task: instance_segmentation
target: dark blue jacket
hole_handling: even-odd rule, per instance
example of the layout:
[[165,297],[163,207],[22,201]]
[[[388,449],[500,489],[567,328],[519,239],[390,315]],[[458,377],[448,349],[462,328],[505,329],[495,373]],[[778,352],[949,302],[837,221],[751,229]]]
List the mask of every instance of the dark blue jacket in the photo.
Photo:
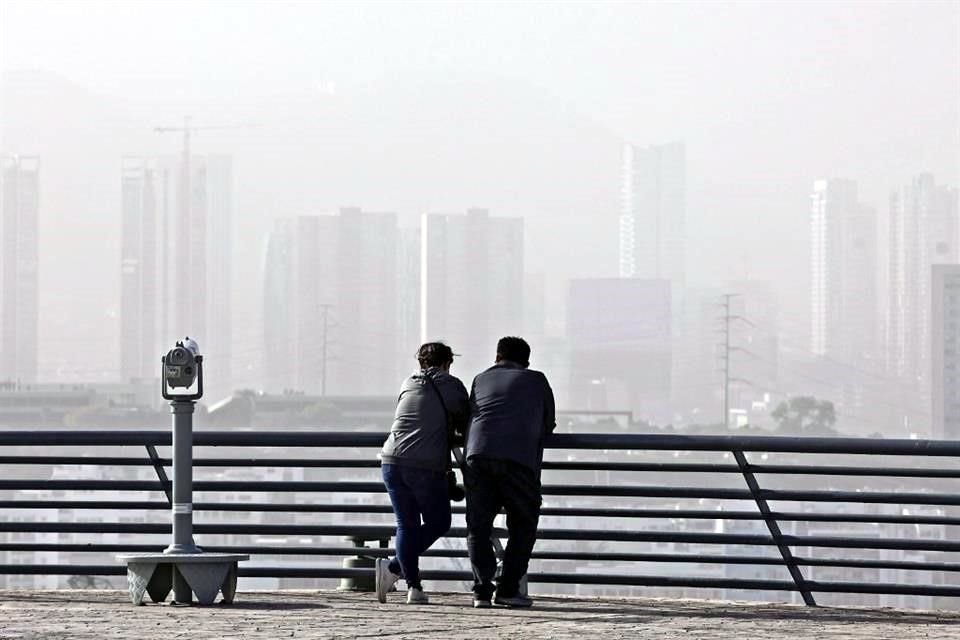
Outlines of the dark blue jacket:
[[542,460],[544,438],[555,429],[555,407],[553,393],[545,375],[541,372],[527,369],[513,362],[503,361],[476,376],[473,382],[470,398],[471,406],[471,422],[468,432],[466,458],[478,457],[513,461],[529,468],[538,474]]

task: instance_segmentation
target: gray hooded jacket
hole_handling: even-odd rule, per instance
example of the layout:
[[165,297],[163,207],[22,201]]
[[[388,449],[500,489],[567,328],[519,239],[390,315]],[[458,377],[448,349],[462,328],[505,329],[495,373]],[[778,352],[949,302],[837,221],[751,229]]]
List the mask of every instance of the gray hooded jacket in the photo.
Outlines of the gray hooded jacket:
[[469,419],[469,398],[463,383],[457,378],[435,367],[416,372],[404,381],[399,396],[393,425],[380,453],[381,463],[415,467],[444,472],[448,468],[449,450],[447,435],[447,419],[436,390],[424,376],[429,374],[443,397],[444,402],[454,424],[464,427]]

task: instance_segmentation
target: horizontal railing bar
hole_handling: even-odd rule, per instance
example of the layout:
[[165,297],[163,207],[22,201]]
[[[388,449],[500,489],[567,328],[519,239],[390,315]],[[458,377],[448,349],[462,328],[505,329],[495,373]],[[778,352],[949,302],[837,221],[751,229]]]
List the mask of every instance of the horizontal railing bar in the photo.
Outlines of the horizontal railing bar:
[[[572,517],[725,519],[730,520],[752,520],[763,519],[759,513],[747,511],[649,509],[566,507],[548,507],[540,509],[541,516]],[[330,504],[250,503],[193,503],[193,512],[279,512],[302,513],[338,513],[393,514],[393,507],[388,504]],[[165,511],[170,509],[169,503],[161,501],[136,501],[0,500],[0,509],[138,510],[150,510]],[[452,513],[465,514],[465,506],[452,506]]]
[[[693,587],[761,590],[794,591],[795,587],[792,582],[780,581],[667,577],[655,576],[630,576],[624,575],[535,573],[527,575],[530,581],[539,583],[600,584],[635,586]],[[251,567],[241,564],[238,570],[239,577],[277,577],[323,579],[357,578],[370,577],[371,569],[335,567]],[[126,575],[126,568],[119,565],[80,565],[45,564],[41,565],[0,565],[0,574],[48,575]],[[462,571],[438,570],[423,570],[420,577],[428,580],[465,581],[472,579],[469,573]]]
[[[939,456],[960,456],[960,441],[930,440],[781,436],[727,436],[648,434],[554,434],[547,439],[546,447],[556,449],[707,451],[742,451],[751,452]],[[194,433],[194,446],[318,447],[380,447],[387,435],[381,432],[332,431],[198,431]],[[0,445],[13,446],[151,445],[167,447],[172,439],[169,431],[151,430],[119,431],[115,430],[13,430],[0,432]]]
[[[678,519],[704,519],[749,521],[762,520],[762,515],[754,511],[693,510],[568,507],[548,507],[541,507],[541,515],[560,517],[651,518]],[[193,503],[193,512],[264,512],[392,514],[393,510],[390,504],[331,504],[303,503],[299,504],[281,503]],[[960,526],[960,517],[916,515],[773,512],[773,516],[780,521],[879,524],[945,525]],[[0,500],[0,509],[47,510],[144,510],[165,511],[170,509],[169,503],[161,501],[34,500]],[[452,512],[459,515],[465,513],[465,507],[453,505]]]
[[[667,577],[657,576],[630,576],[624,575],[535,573],[528,575],[529,582],[581,584],[603,584],[633,586],[693,587],[761,590],[794,591],[796,586],[791,582],[781,581]],[[369,577],[373,571],[368,569],[333,567],[250,567],[241,564],[238,570],[239,577],[277,577],[323,579],[356,578]],[[77,565],[47,564],[43,565],[0,565],[0,574],[15,573],[26,575],[126,575],[126,568],[119,565]],[[428,580],[465,581],[471,579],[471,575],[463,571],[437,570],[422,570],[421,577]]]
[[543,461],[543,470],[590,471],[654,472],[659,473],[740,473],[736,465],[717,463],[683,463],[631,462],[612,462],[588,460],[579,460],[575,461]]
[[[783,561],[778,557],[740,556],[697,554],[677,554],[539,551],[534,550],[531,559],[580,561],[635,562],[664,562],[720,564],[780,565]],[[309,547],[296,545],[276,546],[253,545],[249,546],[233,546],[203,545],[203,550],[207,552],[266,556],[275,555],[312,556],[316,555],[386,557],[395,555],[395,549],[391,548],[345,546],[341,547]],[[103,553],[146,553],[161,552],[165,545],[105,544],[0,543],[0,551],[38,552]],[[467,558],[469,554],[465,548],[455,549],[431,549],[424,552],[422,557]]]
[[[534,550],[531,558],[546,560],[677,563],[755,565],[783,565],[780,556],[751,556],[696,554],[639,553],[540,551]],[[273,555],[310,556],[314,555],[388,557],[395,554],[395,549],[391,548],[345,546],[341,547],[311,547],[295,545],[275,546],[264,545],[238,546],[203,545],[203,549],[208,552],[269,556]],[[0,543],[0,551],[33,552],[110,553],[150,553],[163,551],[165,544],[135,544],[31,543]],[[796,564],[803,566],[843,567],[885,570],[904,570],[960,572],[960,563],[814,558],[795,557]],[[423,553],[424,557],[468,558],[467,549],[430,549]]]
[[[762,516],[754,511],[693,510],[569,507],[547,507],[541,508],[541,515],[562,517],[651,518],[737,520],[762,520]],[[265,503],[193,503],[194,512],[263,512],[392,514],[394,509],[388,504],[369,504]],[[960,518],[940,516],[887,514],[803,513],[798,512],[772,512],[778,521],[880,524],[907,524],[960,526]],[[148,510],[165,511],[170,509],[169,503],[162,501],[33,500],[0,500],[0,509],[115,510]],[[465,508],[461,506],[452,506],[453,514],[465,514]]]
[[[192,463],[196,467],[270,467],[313,468],[379,468],[381,464],[379,460],[373,459],[259,458],[195,458]],[[153,461],[148,458],[89,456],[0,456],[0,465],[83,465],[106,466],[153,466]],[[160,464],[169,468],[172,464],[172,458],[159,458]]]
[[842,476],[891,477],[951,478],[960,478],[960,469],[906,468],[825,465],[785,465],[751,464],[751,470],[759,474],[768,474]]
[[[782,559],[774,556],[750,556],[695,554],[638,553],[534,551],[530,558],[544,560],[630,562],[720,564],[759,565],[782,565]],[[208,552],[266,556],[277,555],[306,556],[347,556],[388,557],[395,554],[395,548],[368,547],[360,548],[351,546],[337,547],[272,546],[232,546],[204,545],[203,549]],[[0,551],[31,552],[96,553],[150,553],[163,551],[164,545],[134,544],[93,544],[21,543],[0,543]],[[796,557],[796,563],[803,566],[841,567],[883,570],[903,570],[960,572],[960,563],[921,562],[913,561],[884,561],[852,559],[806,558]],[[467,549],[432,549],[424,552],[423,557],[454,558],[468,558]]]
[[[683,487],[576,485],[545,485],[542,489],[544,495],[625,497],[663,497],[744,500],[750,497],[749,491],[740,489]],[[225,491],[262,492],[320,492],[343,493],[386,493],[383,482],[354,482],[260,481],[253,483],[249,481],[207,481],[197,480],[192,483],[194,491],[221,492]],[[157,481],[133,480],[35,480],[0,480],[0,490],[99,490],[156,491],[171,484]]]
[[[543,495],[622,497],[702,498],[728,500],[747,500],[752,496],[748,490],[741,489],[628,485],[544,485]],[[960,505],[960,494],[950,494],[887,492],[815,491],[777,490],[765,489],[759,492],[760,496],[771,501],[835,502],[900,504]],[[194,491],[294,492],[385,493],[382,482],[340,482],[264,481],[253,484],[248,481],[199,481],[193,483]],[[155,491],[168,485],[156,481],[134,480],[65,480],[31,479],[27,480],[0,480],[0,490],[106,490]]]
[[960,505],[960,494],[945,494],[906,492],[831,491],[808,491],[769,489],[761,489],[758,494],[769,501],[833,502],[867,503],[876,504],[950,505]]
[[[728,579],[607,574],[592,574],[530,573],[527,578],[533,583],[584,584],[641,586],[774,591],[796,591],[795,583],[784,581]],[[932,585],[906,585],[887,583],[867,583],[806,581],[804,586],[815,592],[853,593],[960,597],[960,587]],[[334,567],[329,568],[247,567],[241,565],[238,572],[240,577],[275,577],[329,579],[367,577],[372,573],[370,569]],[[124,575],[127,569],[123,566],[42,564],[38,565],[0,565],[0,574],[43,575]],[[425,580],[465,581],[470,579],[470,573],[459,571],[427,570],[420,573]]]
[[110,565],[85,565],[63,564],[0,564],[0,575],[77,575],[100,576],[127,575],[126,567]]
[[[960,469],[904,468],[822,465],[783,465],[755,464],[750,467],[759,474],[875,477],[906,477],[960,479]],[[546,470],[648,472],[657,473],[739,473],[739,467],[729,464],[691,463],[635,463],[595,461],[585,460],[568,462],[558,461],[545,461],[542,468]],[[243,467],[312,468],[378,468],[381,463],[375,459],[257,458],[197,458],[193,460],[194,467]],[[0,465],[83,465],[106,466],[152,466],[152,461],[148,458],[88,456],[0,456]],[[171,458],[160,458],[160,464],[168,467],[172,465]]]
[[[579,529],[546,529],[538,531],[538,540],[573,540],[751,545],[772,545],[770,536],[749,534]],[[194,524],[194,532],[203,534],[355,536],[372,540],[393,538],[394,527],[383,525],[355,525],[346,523],[335,525],[262,524]],[[960,542],[922,539],[880,539],[876,538],[782,535],[784,542],[792,547],[815,547],[910,550],[917,551],[960,551]],[[0,531],[10,532],[59,533],[119,533],[170,534],[170,525],[165,523],[41,522],[0,522]],[[466,529],[454,527],[449,532],[447,538],[466,538]],[[497,530],[497,536],[506,537],[506,530]]]
[[864,549],[878,549],[920,551],[938,551],[953,552],[960,551],[960,541],[934,540],[919,538],[893,538],[887,539],[852,537],[808,536],[783,535],[782,539],[792,547],[818,547]]
[[888,570],[929,571],[946,571],[951,572],[960,571],[960,563],[938,562],[865,560],[861,559],[840,559],[795,557],[796,564],[803,566],[838,567]]
[[[538,530],[538,539],[547,540],[636,541],[675,542],[686,542],[712,544],[771,545],[769,537],[761,535],[678,532],[661,532],[613,530],[560,529]],[[194,533],[201,534],[320,536],[354,536],[372,540],[393,538],[394,526],[380,525],[357,525],[344,523],[332,525],[258,524],[193,524]],[[11,532],[56,533],[120,533],[167,534],[171,531],[169,523],[69,522],[0,522],[0,531]],[[445,537],[465,539],[467,529],[454,526]],[[496,535],[506,538],[506,530],[498,529]]]
[[[749,492],[741,489],[686,487],[579,485],[545,485],[542,492],[546,495],[628,497],[656,497],[699,498],[742,500],[749,497]],[[254,484],[249,481],[211,481],[195,480],[193,484],[194,491],[222,492],[226,491],[267,492],[386,493],[383,482],[357,482],[261,481]],[[79,480],[24,479],[20,480],[0,480],[0,490],[29,490],[156,491],[171,484],[152,480]]]
[[960,587],[956,587],[933,585],[916,585],[892,583],[871,583],[835,582],[808,581],[804,584],[814,592],[876,594],[926,596],[960,597]]
[[[698,463],[632,463],[583,460],[585,461],[563,462],[544,461],[543,470],[598,471],[702,473],[739,473],[737,465]],[[247,458],[196,458],[192,461],[195,467],[244,467],[313,468],[380,468],[381,462],[375,458],[365,459],[272,458],[251,457]],[[147,458],[88,456],[0,456],[0,465],[84,465],[107,466],[152,466],[154,462]],[[160,464],[167,467],[172,466],[172,458],[159,458]]]
[[[765,565],[783,565],[780,556],[751,556],[695,554],[587,552],[540,551],[534,550],[532,559],[640,562]],[[277,546],[260,545],[239,546],[202,545],[206,552],[230,553],[265,556],[274,555],[314,555],[387,557],[395,554],[394,548],[364,547],[311,547],[295,545]],[[165,545],[156,544],[38,543],[0,543],[0,551],[33,552],[112,553],[149,553],[162,551]],[[904,561],[888,561],[795,557],[796,563],[803,566],[845,567],[870,569],[934,571],[960,571],[960,563]],[[429,549],[422,555],[430,557],[467,558],[467,549]]]
[[[304,513],[394,513],[390,504],[377,505],[337,504],[245,503],[193,503],[192,511],[229,512],[279,512]],[[167,511],[172,508],[169,503],[158,501],[100,501],[86,500],[82,501],[48,500],[39,501],[25,500],[0,500],[0,509],[41,509],[106,510],[145,510]],[[454,507],[454,513],[464,513],[463,507]]]
[[152,461],[148,458],[89,456],[0,456],[0,465],[47,465],[51,466],[62,465],[123,466],[152,466]]
[[780,521],[807,522],[828,522],[843,523],[917,525],[960,525],[960,518],[941,516],[882,514],[870,514],[816,513],[780,512],[771,512],[772,517]]

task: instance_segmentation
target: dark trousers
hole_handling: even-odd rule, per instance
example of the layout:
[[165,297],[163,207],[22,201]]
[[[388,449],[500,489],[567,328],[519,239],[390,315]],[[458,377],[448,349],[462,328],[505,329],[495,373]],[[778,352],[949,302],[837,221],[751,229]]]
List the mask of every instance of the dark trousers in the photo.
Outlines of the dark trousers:
[[490,598],[494,590],[493,581],[496,570],[496,559],[491,540],[495,518],[503,508],[507,515],[508,542],[505,549],[501,574],[497,580],[497,595],[511,597],[517,594],[520,580],[526,573],[535,541],[542,500],[540,483],[537,474],[532,470],[513,461],[473,458],[468,461],[468,472],[464,474],[466,489],[466,520],[468,528],[467,544],[475,581],[474,592],[477,596],[486,599]]
[[451,511],[446,474],[442,472],[390,464],[382,464],[382,476],[391,501],[397,522],[396,539],[396,557],[390,563],[390,570],[395,574],[403,576],[408,588],[421,588],[419,568],[419,556],[450,529],[451,523]]

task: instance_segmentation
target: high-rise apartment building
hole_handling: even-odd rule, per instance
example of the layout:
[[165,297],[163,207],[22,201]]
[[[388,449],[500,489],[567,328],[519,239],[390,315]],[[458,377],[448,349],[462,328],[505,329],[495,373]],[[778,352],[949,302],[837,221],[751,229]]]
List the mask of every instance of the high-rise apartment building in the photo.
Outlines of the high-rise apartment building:
[[937,185],[932,174],[922,174],[891,195],[889,215],[889,283],[886,340],[888,373],[906,384],[917,385],[922,393],[929,385],[931,278],[931,265],[957,263],[960,259],[958,248],[958,189]]
[[685,252],[686,171],[685,146],[680,143],[644,147],[626,144],[623,151],[622,202],[619,230],[620,276],[669,280],[675,291],[682,291],[686,279]]
[[38,228],[39,206],[39,158],[25,156],[11,156],[3,159],[0,180],[2,187],[2,200],[0,204],[0,381],[36,382],[38,374]]
[[960,440],[960,264],[936,264],[932,266],[931,289],[931,395],[932,437],[938,439]]
[[[181,328],[178,332],[174,326],[175,334],[192,332],[203,338],[202,348],[208,355],[205,359],[204,366],[214,392],[227,393],[232,390],[233,333],[232,274],[232,263],[234,240],[234,184],[232,156],[211,153],[195,161],[193,228],[204,228],[205,245],[202,249],[193,243],[195,256],[193,264],[202,263],[203,280],[193,292],[190,304],[200,329]],[[199,279],[201,270],[196,274]]]
[[449,343],[462,357],[458,359],[455,374],[468,379],[494,362],[497,340],[506,335],[523,335],[524,236],[522,218],[492,217],[486,209],[469,209],[465,215],[424,214],[421,223],[421,267],[420,271],[421,341],[442,340]]
[[121,173],[122,213],[121,299],[121,374],[124,379],[156,376],[159,366],[159,357],[174,341],[188,335],[197,339],[205,356],[205,372],[213,395],[229,391],[231,382],[232,323],[233,180],[231,156],[223,155],[192,156],[187,167],[182,158],[160,158],[128,157],[123,159]]
[[375,395],[395,393],[400,382],[401,371],[413,368],[416,344],[404,350],[399,342],[402,323],[400,287],[412,288],[413,282],[404,283],[404,270],[400,268],[400,244],[395,213],[368,213],[355,208],[343,208],[338,215],[304,216],[277,220],[268,243],[264,288],[265,386],[270,390],[294,390],[331,395]]
[[875,212],[858,202],[857,185],[852,180],[833,179],[815,181],[811,201],[811,351],[817,355],[830,357],[864,367],[875,367],[879,358],[877,319],[879,312],[877,292],[877,228]]
[[161,221],[162,175],[155,159],[123,157],[121,171],[122,232],[121,247],[121,376],[123,380],[152,377],[157,375],[161,350],[161,309],[159,255],[162,248],[160,240]]

